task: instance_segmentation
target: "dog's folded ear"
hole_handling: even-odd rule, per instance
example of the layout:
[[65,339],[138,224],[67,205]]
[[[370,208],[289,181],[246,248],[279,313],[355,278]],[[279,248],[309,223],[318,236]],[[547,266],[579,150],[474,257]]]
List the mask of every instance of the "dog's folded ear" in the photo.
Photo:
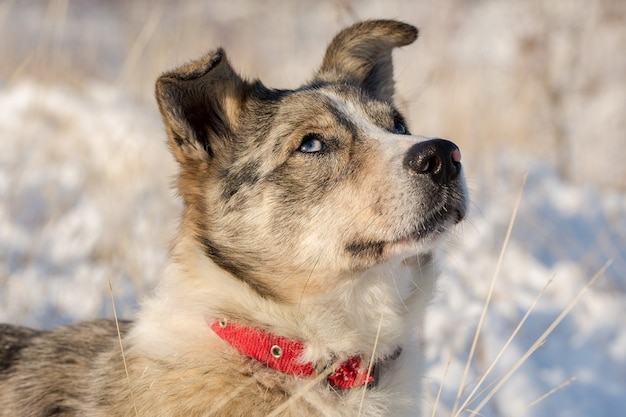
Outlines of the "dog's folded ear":
[[321,67],[314,80],[322,82],[347,82],[358,86],[366,90],[375,98],[386,101],[392,101],[394,90],[392,52],[393,48],[408,45],[416,40],[419,31],[414,26],[394,20],[369,20],[352,25],[340,32],[332,41],[328,47]]
[[190,159],[204,159],[213,155],[219,145],[231,132],[236,122],[237,116],[249,84],[236,73],[228,62],[224,51],[220,48],[198,59],[160,76],[156,83],[156,97],[164,122],[172,150],[177,160],[182,163]]

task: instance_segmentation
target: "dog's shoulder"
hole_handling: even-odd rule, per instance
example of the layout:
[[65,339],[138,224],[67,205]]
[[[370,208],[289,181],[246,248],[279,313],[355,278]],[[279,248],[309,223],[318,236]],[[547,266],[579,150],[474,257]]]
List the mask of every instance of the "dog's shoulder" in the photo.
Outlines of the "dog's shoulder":
[[0,416],[19,415],[80,415],[81,404],[74,400],[75,393],[83,390],[90,372],[98,358],[119,348],[118,336],[124,337],[132,323],[127,321],[119,321],[119,334],[115,320],[98,320],[64,327],[49,331],[38,331],[23,327],[0,324],[0,402],[8,405],[0,411]]
[[20,351],[31,343],[33,338],[42,334],[42,332],[23,327],[16,326],[0,323],[0,373],[10,368],[15,361],[18,356],[19,358]]
[[7,371],[18,362],[26,359],[35,354],[54,360],[69,356],[75,359],[82,358],[89,359],[101,352],[109,350],[113,346],[118,337],[124,337],[133,323],[129,321],[120,321],[116,324],[114,320],[96,320],[63,327],[49,331],[41,331],[23,327],[6,324],[0,324],[0,371]]

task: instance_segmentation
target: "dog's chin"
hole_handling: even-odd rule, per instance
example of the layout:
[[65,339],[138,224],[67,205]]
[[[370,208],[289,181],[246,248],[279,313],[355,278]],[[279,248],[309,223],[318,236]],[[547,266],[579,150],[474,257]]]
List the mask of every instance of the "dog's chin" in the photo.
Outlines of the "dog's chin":
[[451,227],[458,222],[453,220],[428,228],[421,228],[417,229],[408,235],[385,243],[385,250],[386,258],[402,257],[402,258],[422,253],[430,252],[441,244],[449,234]]
[[375,240],[357,240],[346,246],[346,251],[354,258],[369,266],[386,262],[393,259],[399,259],[430,252],[441,244],[450,233],[451,229],[464,218],[465,211],[461,209],[442,211],[418,222],[412,230],[396,238]]
[[426,217],[414,222],[415,225],[411,231],[405,234],[400,238],[389,241],[391,247],[395,246],[402,247],[407,245],[412,246],[416,245],[421,246],[425,245],[428,246],[439,241],[449,233],[453,226],[459,223],[464,219],[466,210],[464,206],[459,207],[446,207],[437,211]]

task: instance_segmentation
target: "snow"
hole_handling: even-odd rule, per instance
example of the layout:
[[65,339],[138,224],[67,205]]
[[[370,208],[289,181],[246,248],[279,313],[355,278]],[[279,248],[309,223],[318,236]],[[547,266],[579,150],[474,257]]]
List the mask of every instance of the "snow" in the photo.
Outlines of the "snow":
[[[626,193],[624,189],[624,55],[605,52],[620,50],[626,31],[612,32],[619,19],[589,3],[586,15],[565,1],[545,3],[543,21],[532,14],[534,2],[475,2],[438,9],[425,1],[414,15],[404,12],[413,8],[398,0],[389,10],[423,26],[419,59],[408,53],[398,54],[402,100],[410,109],[409,120],[422,129],[419,133],[459,137],[451,126],[467,126],[469,150],[461,149],[472,200],[470,216],[439,255],[441,275],[438,293],[422,325],[426,345],[428,409],[432,409],[441,382],[443,389],[436,416],[451,416],[469,352],[525,173],[529,174],[471,364],[462,403],[489,367],[546,284],[543,295],[482,386],[510,370],[609,259],[612,264],[556,328],[491,399],[478,415],[497,417],[520,415],[549,416],[619,416],[626,407]],[[84,73],[100,72],[94,80],[46,82],[4,71],[0,62],[0,321],[45,328],[112,315],[108,282],[112,285],[119,316],[132,317],[141,299],[154,289],[167,258],[168,243],[175,229],[180,206],[170,186],[176,168],[165,144],[165,135],[153,100],[145,101],[133,93],[151,88],[157,72],[167,68],[163,54],[188,59],[213,44],[220,35],[232,59],[244,73],[251,67],[270,85],[297,85],[319,61],[322,48],[332,32],[346,23],[340,12],[333,23],[317,24],[338,10],[328,3],[319,9],[271,7],[244,9],[222,3],[215,22],[193,42],[159,39],[160,50],[147,47],[143,57],[149,70],[132,74],[122,82],[113,75],[127,60],[124,49],[141,28],[141,10],[128,5],[111,10],[103,2],[91,2],[92,10],[69,7],[65,31],[55,32],[37,2],[21,2],[19,6],[0,8],[0,31],[16,45],[3,56],[4,62],[28,62],[28,48],[45,43],[37,31],[39,27],[69,38],[62,52],[82,58]],[[568,177],[554,156],[543,149],[554,120],[570,138],[571,148],[556,150],[574,169]],[[172,26],[212,10],[201,1],[162,16]],[[551,105],[521,73],[547,77],[563,100]],[[528,145],[503,147],[501,142],[471,142],[478,137],[503,136],[518,130]],[[254,50],[262,19],[264,27],[275,27],[274,38],[289,41]],[[364,2],[360,17],[384,16],[387,3]],[[545,42],[546,51],[530,49],[526,60],[520,58],[520,38],[533,48]],[[532,402],[572,378],[576,379],[527,410]],[[567,37],[581,23],[580,44],[567,44]],[[526,90],[534,100],[508,100],[505,107],[495,96],[523,97]],[[220,33],[234,19],[253,23]],[[413,67],[432,56],[442,58],[431,67]],[[110,26],[121,19],[132,23],[114,31]],[[297,12],[306,17],[291,23],[289,16]],[[545,74],[534,67],[546,62]],[[590,55],[576,56],[579,46]],[[437,35],[438,26],[450,29]],[[479,77],[483,72],[491,88]],[[545,110],[557,104],[557,112]],[[148,87],[136,80],[149,80]],[[276,72],[276,62],[285,64]]]
[[81,319],[87,319],[110,313],[108,281],[112,281],[124,302],[120,303],[121,312],[130,312],[136,303],[137,296],[155,285],[166,257],[165,249],[176,221],[178,203],[168,188],[174,171],[174,163],[167,151],[160,119],[155,112],[134,104],[114,89],[100,85],[90,85],[83,91],[74,91],[61,87],[45,87],[31,83],[21,83],[0,93],[0,200],[0,254],[0,317],[5,321],[48,327]]

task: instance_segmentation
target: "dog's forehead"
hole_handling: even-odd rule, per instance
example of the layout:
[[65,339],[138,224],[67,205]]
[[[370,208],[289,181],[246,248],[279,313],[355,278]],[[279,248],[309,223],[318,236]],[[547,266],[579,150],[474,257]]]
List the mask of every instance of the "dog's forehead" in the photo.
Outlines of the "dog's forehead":
[[322,89],[318,92],[327,99],[335,111],[339,112],[357,126],[361,130],[367,130],[371,129],[373,125],[377,126],[384,121],[379,119],[387,119],[391,116],[393,109],[389,103],[371,99],[366,94],[359,94],[359,91]]
[[307,118],[312,117],[318,117],[309,122],[325,124],[330,120],[326,116],[331,116],[331,121],[350,125],[361,130],[367,130],[389,124],[395,111],[393,106],[388,102],[376,100],[356,87],[344,85],[332,85],[318,88],[308,88],[294,91],[282,100],[281,113]]

